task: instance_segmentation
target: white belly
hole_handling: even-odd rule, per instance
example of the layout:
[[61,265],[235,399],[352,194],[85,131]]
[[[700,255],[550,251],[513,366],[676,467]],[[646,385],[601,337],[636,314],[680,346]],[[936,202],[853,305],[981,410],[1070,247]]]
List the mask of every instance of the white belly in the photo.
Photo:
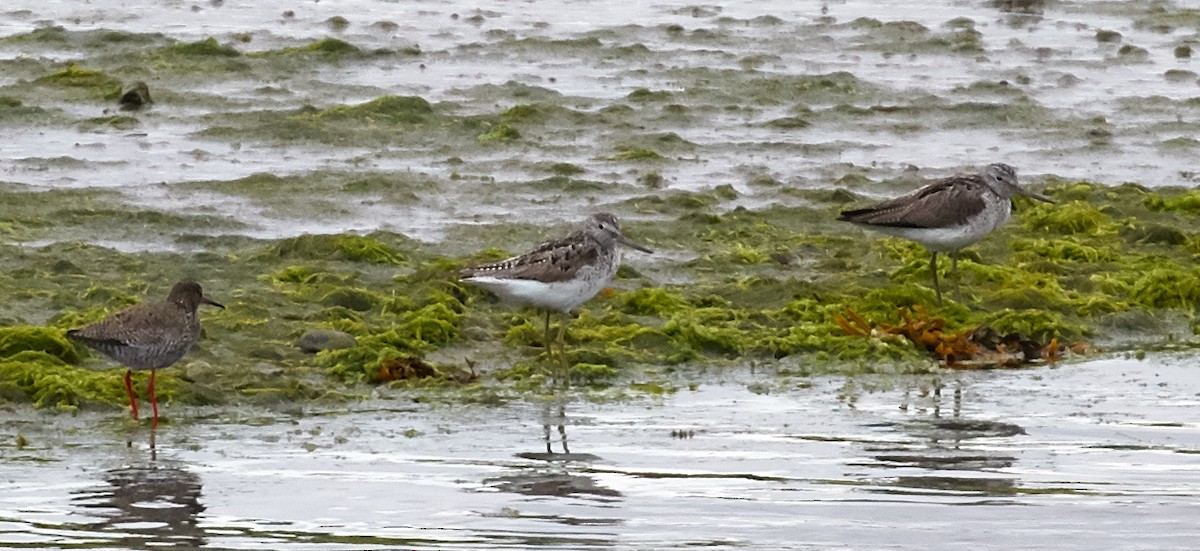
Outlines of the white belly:
[[1006,223],[1011,213],[1011,201],[991,196],[984,210],[964,224],[937,228],[904,228],[872,226],[871,229],[887,234],[912,240],[920,243],[932,251],[939,252],[953,252],[976,243],[988,234]]
[[570,312],[592,298],[608,284],[615,272],[609,273],[591,268],[581,268],[573,279],[558,282],[546,283],[532,280],[499,278],[491,276],[477,276],[464,279],[464,282],[487,290],[498,296],[502,302],[517,306],[525,306],[545,309],[565,313]]

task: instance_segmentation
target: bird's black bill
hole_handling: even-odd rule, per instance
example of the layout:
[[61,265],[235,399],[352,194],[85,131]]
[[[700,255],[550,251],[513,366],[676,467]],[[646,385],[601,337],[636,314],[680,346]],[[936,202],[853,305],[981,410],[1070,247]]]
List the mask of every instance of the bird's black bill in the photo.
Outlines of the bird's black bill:
[[1017,186],[1018,193],[1036,200],[1052,204],[1056,202],[1047,196],[1018,187]]
[[202,297],[201,300],[202,303],[214,306],[225,310],[225,306],[221,304],[206,297]]
[[622,235],[618,234],[616,237],[616,239],[619,243],[648,254],[653,254],[652,250],[646,247],[636,243],[630,240]]

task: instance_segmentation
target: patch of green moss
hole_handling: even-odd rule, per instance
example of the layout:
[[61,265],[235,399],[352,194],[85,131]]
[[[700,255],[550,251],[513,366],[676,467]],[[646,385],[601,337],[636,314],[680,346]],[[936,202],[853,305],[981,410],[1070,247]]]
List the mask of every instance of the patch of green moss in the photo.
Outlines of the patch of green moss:
[[297,237],[281,240],[273,248],[271,254],[284,258],[331,259],[340,259],[377,264],[399,265],[405,261],[404,255],[374,238],[352,234],[317,235],[308,234]]
[[237,57],[242,54],[236,48],[218,43],[216,39],[212,37],[193,42],[179,42],[162,48],[162,53],[169,55],[183,56],[220,57]]
[[601,364],[583,363],[581,362],[572,364],[570,374],[573,384],[596,385],[601,385],[610,383],[619,377],[619,371],[605,364]]
[[108,128],[119,130],[130,130],[140,126],[140,121],[135,117],[123,115],[112,115],[110,116],[86,119],[79,124],[80,128],[86,131],[95,131]]
[[333,121],[356,120],[365,122],[378,121],[393,124],[418,124],[425,121],[427,116],[433,113],[433,108],[425,99],[415,96],[383,96],[365,103],[351,106],[341,105],[335,106],[304,116],[319,120],[329,120]]
[[0,327],[0,358],[14,356],[22,352],[31,351],[41,352],[67,363],[78,363],[80,358],[73,344],[68,341],[62,331],[46,327],[32,326],[14,326],[12,327]]
[[551,165],[549,169],[552,173],[562,176],[573,176],[584,173],[587,171],[579,166],[571,163],[559,162]]
[[1149,194],[1144,198],[1143,203],[1150,211],[1163,211],[1182,212],[1193,215],[1200,215],[1200,191],[1194,190],[1188,190],[1178,195],[1165,197],[1159,193]]
[[1200,10],[1192,8],[1184,9],[1175,8],[1171,3],[1154,3],[1134,23],[1134,28],[1149,30],[1164,33],[1169,33],[1181,27],[1200,31]]
[[1018,251],[1027,251],[1039,257],[1058,262],[1063,261],[1075,263],[1087,263],[1110,262],[1117,260],[1119,255],[1111,248],[1081,243],[1079,239],[1069,236],[1064,238],[1048,239],[1018,239],[1013,241],[1013,250]]
[[601,158],[602,160],[625,161],[637,161],[660,160],[664,157],[658,152],[648,148],[643,148],[624,146],[619,146],[615,154]]
[[362,50],[356,46],[340,39],[326,37],[302,46],[291,47],[255,53],[255,57],[271,57],[305,55],[317,55],[334,58],[359,56],[363,55]]
[[764,124],[771,128],[786,130],[803,129],[812,125],[808,120],[798,117],[783,117],[768,121]]
[[663,315],[678,311],[687,305],[686,301],[679,294],[671,292],[661,287],[655,287],[641,289],[621,295],[622,307],[623,312],[634,315]]
[[[53,407],[63,410],[74,410],[87,405],[99,405],[118,407],[128,403],[120,374],[115,369],[104,372],[89,370],[69,365],[56,356],[39,351],[25,351],[0,360],[0,395],[14,395],[22,396],[36,407]],[[156,381],[157,393],[163,401],[169,401],[174,385],[168,376]]]
[[1050,205],[1046,204],[1036,205],[1023,213],[1022,224],[1028,229],[1037,232],[1048,232],[1061,235],[1080,234],[1093,234],[1104,230],[1116,232],[1115,226],[1109,216],[1102,212],[1094,205],[1081,201],[1072,201],[1066,203]]
[[1162,263],[1152,268],[1149,268],[1131,283],[1130,289],[1132,301],[1152,309],[1173,308],[1183,308],[1194,309],[1200,302],[1200,270],[1193,268],[1188,269],[1169,263]]
[[64,27],[56,25],[40,27],[27,33],[7,36],[0,38],[0,43],[33,43],[56,44],[64,43],[67,41],[68,33]]
[[514,128],[506,124],[499,124],[488,131],[482,134],[477,137],[477,142],[481,144],[498,143],[504,143],[514,141],[521,137],[520,133]]
[[85,90],[91,97],[114,100],[119,96],[121,87],[120,81],[100,71],[85,69],[74,63],[70,63],[67,67],[57,72],[36,79],[34,83],[59,86],[68,88]]
[[519,104],[511,107],[502,112],[500,116],[501,121],[508,122],[518,122],[527,120],[539,115],[539,111],[536,106],[528,104]]
[[359,337],[356,347],[321,352],[317,356],[330,375],[346,381],[370,381],[379,370],[383,362],[390,360],[409,359],[445,345],[458,334],[461,328],[461,303],[451,299],[444,301],[431,303],[417,309],[405,312],[394,318],[390,326]]
[[639,88],[628,94],[627,98],[631,101],[639,102],[662,101],[667,101],[671,99],[673,95],[669,92],[663,91],[654,91],[644,88]]

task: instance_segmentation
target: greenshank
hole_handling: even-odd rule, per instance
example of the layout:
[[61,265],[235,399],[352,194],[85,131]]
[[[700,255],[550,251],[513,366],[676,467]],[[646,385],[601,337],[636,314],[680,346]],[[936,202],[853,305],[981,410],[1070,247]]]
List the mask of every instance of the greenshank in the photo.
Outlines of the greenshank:
[[568,370],[564,337],[567,315],[600,292],[616,274],[620,261],[616,245],[621,244],[652,255],[651,250],[628,239],[621,233],[618,219],[610,213],[600,213],[590,216],[578,230],[565,237],[543,243],[525,253],[502,261],[466,268],[459,273],[463,282],[489,291],[506,303],[521,307],[533,307],[544,311],[545,350],[548,358],[552,357],[552,346],[550,338],[550,316],[553,311],[563,315],[557,338],[564,372]]
[[1011,197],[1019,194],[1041,201],[1054,203],[1049,197],[1019,187],[1015,169],[1007,164],[997,163],[988,166],[979,174],[961,174],[937,180],[911,193],[862,209],[843,211],[837,220],[852,222],[889,235],[905,238],[923,244],[931,253],[930,268],[938,304],[943,304],[937,273],[937,257],[939,252],[950,253],[953,261],[951,272],[957,273],[957,251],[976,242],[1008,221],[1011,214]]

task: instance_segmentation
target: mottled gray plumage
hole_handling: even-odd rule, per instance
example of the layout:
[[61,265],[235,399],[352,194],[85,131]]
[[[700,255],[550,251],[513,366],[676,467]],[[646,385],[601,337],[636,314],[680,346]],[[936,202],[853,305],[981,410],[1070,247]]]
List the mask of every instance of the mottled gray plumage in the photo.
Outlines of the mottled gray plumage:
[[198,340],[201,329],[197,310],[200,303],[223,307],[204,296],[199,285],[188,280],[177,283],[165,301],[140,303],[115,313],[100,321],[76,330],[68,331],[67,336],[100,352],[133,370],[153,370],[169,366],[183,357]]
[[154,384],[156,370],[171,365],[183,357],[199,339],[201,329],[197,311],[200,304],[208,304],[222,308],[224,306],[204,296],[201,288],[196,282],[180,281],[172,289],[166,300],[135,305],[117,312],[98,322],[66,333],[68,337],[102,353],[127,367],[123,382],[130,401],[131,417],[136,420],[138,416],[136,397],[132,388],[131,375],[132,370],[151,370],[148,389],[153,411],[153,426],[157,426],[158,410]]
[[900,228],[932,229],[966,225],[990,206],[989,194],[1000,200],[1009,201],[1016,193],[1044,201],[1053,202],[1044,196],[1025,190],[1019,186],[1014,168],[1006,164],[996,163],[987,166],[983,172],[976,174],[960,174],[937,180],[911,193],[865,208],[841,212],[838,219],[864,225]]

